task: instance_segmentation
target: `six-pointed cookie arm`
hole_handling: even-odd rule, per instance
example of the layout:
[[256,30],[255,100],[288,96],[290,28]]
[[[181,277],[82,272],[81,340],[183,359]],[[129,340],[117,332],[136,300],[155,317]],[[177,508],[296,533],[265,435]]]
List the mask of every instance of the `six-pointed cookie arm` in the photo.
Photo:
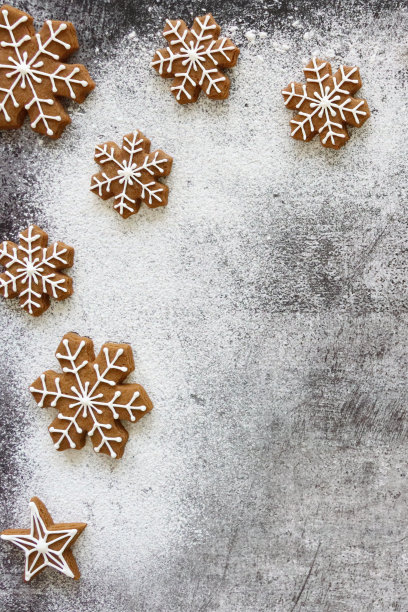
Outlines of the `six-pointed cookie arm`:
[[178,60],[180,56],[171,48],[167,47],[168,48],[162,48],[157,50],[153,58],[152,62],[152,66],[156,71],[159,75],[165,78],[170,78],[174,76],[174,62]]
[[320,95],[324,95],[326,85],[332,82],[331,77],[332,73],[331,64],[319,58],[314,57],[305,67],[303,71],[307,82],[307,89],[309,96],[314,97],[314,93],[316,92]]
[[6,37],[2,46],[7,50],[17,57],[24,51],[31,37],[35,35],[35,30],[33,26],[33,18],[27,13],[9,5],[3,5],[0,9],[0,32],[2,32],[2,38]]
[[89,74],[88,70],[81,64],[62,64],[55,61],[50,72],[43,72],[40,68],[34,72],[39,78],[49,80],[51,93],[52,92],[53,96],[64,97],[72,99],[79,103],[83,102],[91,91],[94,89],[95,85]]
[[194,45],[195,39],[189,30],[186,24],[183,20],[171,20],[167,19],[163,34],[174,54],[178,54],[181,49],[190,47],[192,42]]
[[55,60],[62,61],[67,57],[79,49],[78,41],[74,25],[70,22],[54,20],[46,20],[41,29],[36,35],[36,39],[38,43],[38,59],[43,60],[47,57]]
[[222,38],[212,42],[204,53],[214,64],[224,68],[230,68],[236,65],[240,51],[229,38]]
[[345,145],[349,139],[349,135],[346,126],[336,118],[334,119],[326,113],[325,122],[319,130],[319,134],[322,144],[330,148],[337,149]]
[[203,66],[198,84],[207,96],[211,99],[223,99],[228,98],[230,86],[230,78],[216,68],[206,68]]
[[128,162],[135,162],[138,166],[143,162],[145,155],[149,152],[151,144],[150,140],[144,136],[142,132],[138,131],[124,135],[122,143],[121,160],[125,160]]
[[30,79],[27,86],[31,91],[31,98],[25,107],[30,119],[30,123],[33,130],[41,134],[46,135],[56,140],[65,128],[71,121],[70,117],[60,102],[55,98],[49,96],[48,92],[44,93],[44,97],[38,94],[37,90],[33,86]]
[[15,129],[19,127],[23,124],[26,113],[24,105],[20,104],[19,103],[16,97],[16,91],[18,87],[18,80],[15,78],[10,85],[10,80],[6,75],[10,72],[9,63],[7,59],[7,55],[0,48],[0,129]]
[[85,444],[87,432],[81,429],[77,421],[80,414],[83,409],[71,389],[69,377],[52,371],[46,371],[30,386],[30,391],[39,407],[52,407],[58,409],[58,414],[54,419],[48,428],[55,447],[59,450],[64,450],[70,448],[82,448]]
[[199,44],[206,42],[211,39],[216,40],[220,36],[221,28],[210,13],[205,15],[196,17],[194,20],[191,32],[194,37],[195,41]]
[[96,192],[98,196],[105,200],[113,196],[112,186],[120,180],[118,173],[123,167],[122,160],[122,151],[115,142],[110,141],[96,146],[94,156],[94,161],[101,166],[101,171],[92,176],[91,183],[91,190]]
[[100,384],[106,384],[112,386],[121,382],[126,378],[128,374],[134,370],[134,363],[132,350],[130,346],[126,344],[106,343],[102,347],[93,365],[97,376],[96,390]]
[[48,242],[48,236],[46,232],[39,227],[35,225],[31,225],[19,234],[20,242],[20,249],[27,253],[36,254],[38,257],[41,249],[46,247]]
[[152,410],[153,405],[146,391],[141,385],[130,383],[117,386],[109,399],[109,406],[115,418],[132,422],[136,422]]
[[184,72],[180,73],[176,72],[171,85],[171,92],[178,102],[181,104],[193,103],[197,100],[200,93],[200,85],[196,83],[196,80],[191,76],[188,67]]
[[306,103],[309,98],[307,90],[305,85],[297,82],[291,82],[287,87],[282,90],[282,94],[284,99],[285,106],[291,110],[304,110],[300,107]]
[[10,241],[6,241],[0,244],[0,266],[10,267],[11,265],[19,263],[18,245]]
[[173,158],[160,149],[151,152],[145,159],[142,166],[150,175],[158,177],[158,178],[168,176],[171,171],[173,160]]
[[360,75],[359,68],[355,66],[349,66],[341,65],[334,75],[335,86],[342,90],[342,92],[347,93],[353,95],[361,88],[362,84]]
[[290,120],[291,136],[296,139],[307,142],[309,141],[316,135],[317,131],[314,126],[309,113],[305,114],[302,110]]
[[0,295],[6,298],[15,298],[18,294],[18,287],[16,279],[20,273],[18,272],[19,264],[19,255],[18,246],[14,243],[10,241],[7,241],[0,244],[0,264],[6,268],[5,272],[0,274]]
[[70,413],[59,412],[48,428],[50,434],[55,448],[59,451],[70,449],[80,450],[86,444],[87,431],[81,428],[77,420],[82,408],[80,407]]
[[75,384],[81,388],[82,384],[82,380],[88,380],[89,376],[94,371],[91,364],[95,358],[92,339],[80,336],[74,332],[68,332],[63,338],[58,347],[55,355],[58,360],[69,385]]
[[0,274],[0,295],[6,298],[15,298],[18,294],[16,281],[14,276],[8,271]]
[[60,270],[64,269],[69,268],[73,265],[74,257],[74,248],[62,242],[56,242],[49,246],[46,251],[44,259],[44,263],[49,267],[55,270]]
[[105,410],[106,422],[102,422],[100,417],[98,414],[98,421],[93,415],[93,426],[88,433],[95,451],[99,453],[105,454],[113,458],[120,458],[123,454],[126,443],[128,439],[128,433],[119,421],[115,421],[111,415]]
[[44,271],[42,276],[43,284],[43,291],[53,298],[59,301],[66,299],[72,295],[73,291],[73,283],[72,278],[67,275],[49,269]]
[[348,97],[343,101],[338,103],[339,111],[342,120],[355,127],[360,127],[370,116],[370,111],[366,100],[352,97]]
[[59,411],[71,411],[70,406],[74,400],[71,396],[73,395],[65,379],[65,375],[52,370],[47,370],[34,381],[30,387],[30,391],[33,396],[35,401],[39,407],[50,407],[55,408]]

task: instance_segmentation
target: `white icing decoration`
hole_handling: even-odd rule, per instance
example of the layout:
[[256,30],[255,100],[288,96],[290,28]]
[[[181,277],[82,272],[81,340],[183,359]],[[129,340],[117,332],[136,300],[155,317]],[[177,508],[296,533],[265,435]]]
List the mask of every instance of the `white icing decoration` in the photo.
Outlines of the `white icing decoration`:
[[116,175],[112,177],[108,177],[106,173],[102,172],[103,180],[99,179],[97,175],[92,177],[93,184],[91,186],[91,190],[97,190],[99,196],[102,196],[103,190],[110,191],[111,184],[117,180],[122,186],[122,190],[120,194],[113,196],[118,201],[114,204],[114,208],[122,215],[125,210],[133,211],[133,207],[128,204],[133,204],[137,201],[130,197],[127,193],[128,186],[138,183],[142,190],[140,198],[152,204],[154,199],[158,202],[163,202],[161,194],[163,191],[163,186],[154,180],[144,183],[142,173],[149,173],[152,177],[163,173],[162,165],[170,160],[166,157],[158,159],[159,152],[155,151],[153,159],[149,161],[149,153],[146,154],[142,164],[139,165],[134,162],[134,156],[143,151],[143,145],[144,139],[140,133],[134,132],[131,140],[125,137],[123,149],[130,155],[129,160],[122,162],[115,157],[115,151],[112,147],[109,151],[107,144],[96,147],[95,156],[101,165],[110,161],[115,163],[118,169]]
[[[204,80],[208,80],[206,91],[207,96],[214,90],[218,93],[222,92],[217,84],[227,78],[216,68],[218,62],[215,57],[215,53],[221,53],[229,63],[230,59],[227,52],[236,50],[235,45],[228,46],[228,38],[219,39],[221,44],[215,48],[216,43],[211,32],[216,28],[216,24],[209,24],[210,15],[205,15],[202,22],[198,16],[195,20],[201,30],[197,33],[194,29],[190,30],[186,29],[182,35],[179,31],[181,20],[177,20],[174,26],[170,20],[166,20],[168,29],[164,30],[163,35],[171,33],[178,38],[169,44],[172,45],[180,43],[183,47],[175,54],[169,45],[166,50],[170,56],[164,58],[160,51],[156,51],[159,59],[152,62],[152,66],[158,66],[158,71],[161,76],[164,72],[171,73],[174,61],[181,60],[185,70],[174,74],[175,77],[183,77],[181,84],[172,86],[172,91],[177,91],[176,97],[179,101],[183,93],[190,101],[192,96],[185,86],[189,83],[194,86],[198,85],[202,87]],[[189,31],[192,33],[196,40],[188,45],[185,39]],[[198,80],[192,77],[190,73],[193,69],[201,74]],[[206,68],[205,63],[208,59],[212,62],[213,68]],[[201,43],[212,39],[208,46]]]
[[111,370],[118,370],[122,372],[127,372],[127,367],[115,365],[119,358],[123,353],[123,349],[119,348],[110,360],[108,347],[104,347],[103,351],[106,362],[106,369],[101,374],[97,363],[92,364],[96,374],[96,382],[91,386],[89,381],[82,381],[80,371],[89,363],[85,358],[76,365],[77,359],[81,360],[81,353],[85,345],[83,339],[76,351],[72,353],[68,339],[64,338],[63,342],[66,352],[57,354],[58,359],[65,359],[69,365],[63,367],[63,373],[74,374],[75,384],[71,388],[72,394],[62,393],[60,385],[60,377],[55,379],[56,391],[47,389],[45,375],[40,376],[42,389],[31,387],[29,391],[38,393],[42,396],[37,402],[41,408],[46,403],[54,408],[62,397],[71,401],[69,405],[74,414],[70,416],[58,415],[58,419],[69,423],[66,429],[60,429],[53,427],[48,428],[50,432],[61,434],[53,445],[58,449],[65,437],[71,449],[76,446],[69,433],[72,426],[78,434],[83,432],[77,421],[80,416],[85,417],[89,415],[92,419],[93,426],[87,433],[91,438],[97,431],[101,438],[100,444],[93,449],[98,453],[105,445],[111,457],[115,458],[117,454],[112,447],[112,442],[121,442],[123,438],[106,435],[106,431],[112,428],[111,424],[102,423],[98,422],[98,416],[103,414],[103,409],[108,409],[115,420],[120,418],[115,409],[125,409],[128,413],[130,422],[137,421],[133,411],[146,412],[146,406],[142,405],[137,406],[133,405],[140,395],[136,390],[129,401],[125,404],[121,404],[117,401],[121,396],[121,391],[115,390],[111,399],[107,400],[104,393],[97,392],[101,384],[107,384],[113,387],[117,384],[105,377]]
[[[313,134],[318,131],[319,135],[326,128],[327,132],[322,140],[323,145],[330,139],[331,144],[335,144],[335,137],[345,139],[345,134],[335,130],[343,129],[343,125],[331,119],[338,113],[342,121],[347,122],[344,112],[350,112],[358,125],[361,117],[367,115],[365,111],[359,110],[365,101],[361,99],[356,106],[348,106],[353,99],[348,91],[342,88],[345,83],[358,83],[357,79],[350,78],[357,72],[357,67],[351,67],[346,75],[345,66],[340,66],[341,79],[339,83],[333,76],[333,87],[326,86],[325,81],[330,78],[329,74],[320,74],[328,62],[317,63],[316,58],[312,58],[313,67],[306,66],[305,70],[314,74],[315,78],[307,77],[306,82],[311,83],[317,83],[319,87],[319,92],[314,92],[313,98],[309,93],[305,84],[302,85],[302,94],[295,92],[295,83],[291,82],[289,91],[285,90],[281,93],[288,96],[285,100],[285,106],[294,98],[299,100],[295,108],[299,108],[307,100],[311,108],[310,112],[299,111],[299,114],[305,119],[299,120],[292,119],[291,124],[295,126],[291,133],[293,137],[300,129],[303,141],[307,139],[305,127],[308,123]],[[320,118],[325,117],[325,124],[316,131],[312,119],[316,116]],[[348,96],[340,103],[344,95]]]
[[[1,47],[11,47],[11,55],[7,57],[9,64],[0,64],[0,68],[10,70],[4,75],[11,81],[8,88],[0,87],[0,92],[5,93],[0,105],[0,112],[8,123],[11,119],[6,108],[9,98],[16,109],[20,106],[16,96],[18,88],[31,90],[31,99],[24,105],[27,111],[35,104],[38,113],[37,117],[31,122],[31,127],[35,128],[39,122],[43,122],[47,135],[52,136],[54,132],[50,124],[51,121],[61,122],[61,116],[48,114],[46,108],[54,105],[55,101],[52,97],[48,98],[39,98],[36,89],[36,84],[41,84],[44,79],[49,79],[50,92],[57,93],[56,82],[61,81],[67,86],[70,98],[75,99],[76,95],[71,85],[84,87],[88,85],[87,81],[75,79],[74,75],[81,71],[79,67],[72,67],[70,74],[64,76],[59,73],[67,69],[66,65],[60,63],[52,73],[48,73],[42,70],[44,63],[40,58],[45,55],[50,57],[54,60],[58,60],[59,56],[47,49],[51,43],[57,43],[66,49],[70,49],[70,45],[60,38],[59,34],[67,29],[67,25],[63,22],[54,31],[52,21],[47,20],[46,24],[49,30],[49,37],[43,43],[38,32],[33,38],[26,34],[17,40],[14,31],[20,24],[27,21],[27,17],[23,15],[10,25],[9,12],[5,7],[2,11],[4,24],[0,23],[0,28],[8,32],[9,42],[1,41]],[[37,49],[30,58],[27,51],[20,52],[21,45],[30,40],[36,40]]]
[[[68,293],[65,285],[67,278],[64,274],[62,278],[57,278],[55,273],[45,273],[45,266],[56,270],[59,261],[58,269],[65,267],[69,264],[63,255],[67,252],[66,248],[60,247],[58,243],[53,244],[51,254],[47,255],[47,248],[40,246],[41,235],[33,233],[35,228],[31,225],[27,231],[27,235],[19,234],[20,242],[17,248],[13,247],[11,254],[7,250],[7,242],[0,244],[0,257],[6,257],[10,260],[3,265],[6,269],[4,276],[0,276],[0,286],[4,291],[4,297],[8,298],[10,287],[13,292],[17,292],[17,281],[21,282],[25,288],[19,294],[20,298],[26,296],[26,300],[19,305],[31,314],[42,305],[36,299],[40,299],[50,287],[53,298],[59,298],[58,292]],[[42,294],[32,287],[38,283],[42,283]],[[9,268],[15,264],[19,266],[14,273],[9,272]]]
[[[31,513],[30,526],[30,533],[26,535],[18,534],[2,534],[1,538],[14,544],[23,550],[25,554],[25,580],[28,581],[45,567],[49,566],[69,577],[74,578],[74,574],[69,567],[64,557],[64,552],[78,533],[78,529],[72,529],[48,530],[43,520],[40,515],[39,510],[35,502],[31,501],[29,505]],[[62,546],[57,550],[52,549],[55,542]],[[35,566],[39,560],[41,560],[37,568]],[[52,536],[49,541],[49,536]]]

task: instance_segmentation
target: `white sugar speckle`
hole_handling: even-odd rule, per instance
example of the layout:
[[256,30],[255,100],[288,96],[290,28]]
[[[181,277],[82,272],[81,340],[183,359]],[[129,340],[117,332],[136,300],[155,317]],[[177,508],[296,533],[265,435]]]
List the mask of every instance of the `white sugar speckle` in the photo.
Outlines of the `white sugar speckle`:
[[250,30],[245,33],[245,36],[250,43],[254,43],[256,39],[256,34],[254,31]]
[[314,36],[315,34],[313,30],[307,32],[305,32],[303,36],[303,38],[306,42],[307,41],[311,40]]
[[[0,347],[8,394],[2,418],[13,421],[8,440],[16,449],[7,478],[7,508],[26,526],[27,501],[35,494],[44,499],[54,519],[86,521],[89,525],[73,550],[82,574],[79,584],[60,581],[47,571],[30,593],[19,581],[18,555],[7,561],[6,573],[24,606],[39,609],[50,592],[55,603],[47,612],[65,609],[119,612],[126,610],[270,610],[271,602],[290,610],[294,589],[305,578],[318,542],[324,542],[317,564],[328,554],[332,576],[337,576],[335,601],[351,609],[373,609],[373,600],[387,610],[406,596],[395,597],[399,579],[388,593],[378,581],[378,571],[389,563],[370,542],[398,540],[395,530],[406,500],[390,497],[391,518],[384,511],[378,531],[381,497],[361,505],[354,498],[363,473],[373,478],[363,492],[372,495],[380,455],[380,472],[391,454],[375,438],[360,444],[364,432],[357,421],[357,444],[351,449],[355,420],[348,420],[343,439],[334,427],[345,419],[347,398],[363,382],[371,404],[380,410],[382,391],[398,386],[388,371],[397,343],[391,322],[408,301],[405,264],[406,216],[404,210],[407,116],[400,111],[405,95],[401,76],[406,68],[406,33],[386,26],[397,18],[386,12],[357,21],[354,13],[343,12],[345,63],[359,66],[363,85],[360,94],[375,111],[362,128],[350,128],[350,141],[339,151],[324,150],[317,137],[307,144],[291,139],[289,123],[295,113],[286,108],[280,91],[292,81],[304,82],[301,57],[310,53],[309,46],[287,21],[252,48],[241,34],[251,26],[238,21],[243,44],[236,68],[226,71],[232,83],[229,100],[214,102],[201,93],[196,104],[180,106],[170,92],[171,80],[160,78],[150,66],[154,51],[166,43],[154,30],[140,34],[145,50],[127,42],[126,35],[94,57],[90,71],[98,85],[83,104],[73,106],[72,123],[58,141],[43,140],[25,124],[21,130],[2,133],[5,163],[11,160],[5,183],[25,226],[34,221],[46,229],[52,241],[61,240],[75,247],[74,296],[55,304],[38,319],[31,318],[12,300],[0,303]],[[89,442],[83,450],[56,452],[47,429],[58,410],[36,407],[27,388],[45,369],[60,369],[54,353],[61,338],[69,329],[92,338],[97,351],[106,340],[132,344],[136,370],[127,379],[144,385],[155,409],[137,424],[124,424],[130,434],[123,459],[115,461],[94,453]],[[111,140],[120,144],[123,136],[140,128],[153,144],[175,158],[172,172],[164,182],[170,189],[167,208],[150,209],[143,204],[138,214],[125,221],[113,210],[113,200],[103,201],[89,191],[91,176],[100,169],[93,159],[95,145]],[[339,44],[334,15],[329,33],[309,18],[320,38],[312,45],[322,50]],[[315,574],[302,607],[321,609],[322,580]],[[12,172],[13,161],[23,153],[28,172]],[[367,582],[378,598],[363,600]],[[374,47],[388,52],[370,63]],[[367,346],[375,352],[375,368],[367,355]],[[12,208],[3,196],[4,219]],[[352,575],[357,553],[361,573]],[[371,541],[367,524],[377,527]],[[259,30],[273,26],[260,19]],[[389,338],[381,328],[389,323]]]

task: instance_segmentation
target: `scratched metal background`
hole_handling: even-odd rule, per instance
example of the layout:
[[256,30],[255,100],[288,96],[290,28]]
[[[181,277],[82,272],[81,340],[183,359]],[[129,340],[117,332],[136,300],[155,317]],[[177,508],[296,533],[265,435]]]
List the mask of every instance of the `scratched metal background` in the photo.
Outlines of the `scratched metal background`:
[[[362,206],[364,219],[338,214],[331,208],[332,218],[309,217],[306,207],[290,227],[282,218],[270,252],[282,266],[264,274],[257,289],[256,308],[264,314],[264,323],[255,334],[242,335],[239,348],[249,358],[222,388],[237,405],[254,403],[258,427],[248,432],[247,446],[236,437],[227,414],[219,416],[227,446],[221,449],[218,466],[197,467],[202,482],[191,493],[192,502],[203,509],[197,526],[211,524],[211,535],[204,542],[191,540],[165,562],[151,579],[128,594],[128,585],[137,581],[137,576],[126,576],[122,590],[108,598],[107,612],[142,611],[307,611],[408,611],[408,423],[406,393],[408,378],[407,259],[408,245],[406,216],[397,213],[378,221],[374,207]],[[299,20],[318,13],[320,21],[326,5],[342,14],[349,4],[346,0],[334,2],[260,2],[209,0],[205,3],[172,1],[30,0],[18,5],[34,15],[38,23],[49,16],[71,20],[81,28],[81,60],[94,75],[92,48],[127,34],[130,26],[140,33],[158,27],[157,12],[189,19],[195,14],[211,10],[220,21],[245,23],[245,28],[283,23],[296,7]],[[87,592],[64,585],[64,608],[59,607],[57,594],[48,599],[46,577],[36,586],[22,586],[15,564],[22,559],[1,546],[1,608],[4,612],[99,611],[98,589]],[[35,166],[25,164],[25,153],[17,138],[0,136],[1,155],[0,238],[12,235],[34,214],[30,207],[30,187],[35,184]],[[2,527],[8,526],[8,510],[14,503],[8,492],[18,487],[19,475],[14,469],[13,452],[21,441],[14,438],[11,414],[14,400],[8,382],[19,375],[7,362],[7,351],[13,348],[3,346],[0,373]],[[382,176],[384,198],[392,182],[398,185],[400,201],[406,202],[406,149],[395,161],[395,176]],[[403,3],[382,0],[354,3],[374,15],[403,10]],[[224,471],[228,471],[228,454],[235,450],[242,460],[242,476],[235,474],[228,491]],[[370,291],[360,280],[366,265],[376,259],[379,270]],[[406,58],[401,70],[401,113],[407,112]],[[357,254],[352,272],[342,275],[350,244]],[[311,260],[305,253],[307,237],[312,232],[317,240]],[[390,29],[389,37],[407,36],[400,27]],[[196,439],[205,458],[208,441]],[[23,180],[14,181],[12,171],[23,175]],[[155,4],[154,23],[148,8]],[[328,271],[328,261],[339,273]],[[260,241],[270,238],[260,232]],[[384,288],[382,278],[390,279]]]

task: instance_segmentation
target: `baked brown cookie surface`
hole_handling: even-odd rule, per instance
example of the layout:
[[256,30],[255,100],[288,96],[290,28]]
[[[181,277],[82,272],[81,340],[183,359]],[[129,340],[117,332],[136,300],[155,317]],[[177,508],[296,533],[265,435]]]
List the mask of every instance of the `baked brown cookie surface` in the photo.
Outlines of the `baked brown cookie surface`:
[[57,450],[80,449],[85,445],[87,435],[91,439],[95,452],[106,454],[113,458],[121,458],[128,438],[128,433],[122,424],[121,420],[136,422],[154,407],[142,386],[138,384],[121,384],[134,369],[132,350],[129,344],[107,343],[103,345],[97,357],[95,357],[92,340],[72,332],[64,336],[55,354],[62,368],[62,374],[50,370],[43,373],[29,388],[38,406],[57,408],[58,414],[48,429]]
[[31,225],[19,234],[19,244],[7,241],[0,244],[0,265],[5,266],[5,272],[0,274],[0,295],[6,298],[12,298],[19,297],[20,307],[33,316],[39,316],[48,309],[51,297],[59,301],[63,300],[71,296],[73,292],[72,279],[60,271],[72,266],[74,258],[74,249],[62,242],[57,242],[48,246],[48,234],[37,226]]
[[349,139],[349,135],[346,124],[359,128],[371,116],[366,100],[355,98],[354,95],[362,85],[358,67],[341,65],[337,72],[333,76],[330,63],[318,58],[313,58],[304,69],[306,84],[292,82],[286,89],[282,90],[285,105],[297,113],[290,122],[292,130],[290,135],[297,140],[309,141],[319,134],[322,146],[329,148],[338,149],[346,144]]
[[173,158],[159,149],[150,153],[150,140],[139,131],[135,131],[124,136],[121,149],[116,143],[111,141],[96,146],[94,159],[101,167],[101,171],[93,176],[91,182],[91,190],[104,200],[114,197],[114,209],[125,219],[138,212],[142,201],[150,208],[168,205],[168,187],[156,179],[170,175]]
[[95,85],[86,68],[81,64],[65,64],[64,60],[79,48],[75,27],[69,22],[47,20],[37,35],[33,26],[33,18],[28,14],[14,7],[3,5],[0,10],[0,129],[15,129],[21,126],[27,113],[33,130],[54,139],[58,138],[71,120],[58,98],[63,97],[72,99],[79,103],[83,102]]
[[151,64],[161,77],[173,79],[171,90],[173,95],[180,104],[192,103],[196,101],[202,89],[210,99],[224,99],[229,96],[230,80],[220,69],[233,67],[237,62],[240,51],[229,38],[219,38],[221,29],[211,14],[196,17],[190,31],[183,20],[167,20],[163,35],[169,44],[167,48],[159,49],[155,54]]
[[79,579],[80,575],[71,547],[75,541],[86,527],[86,523],[54,523],[43,502],[38,497],[33,497],[29,504],[31,514],[30,523],[30,529],[6,529],[1,534],[1,538],[12,543],[22,549],[25,554],[24,580],[29,581],[47,567],[51,567],[69,577]]

